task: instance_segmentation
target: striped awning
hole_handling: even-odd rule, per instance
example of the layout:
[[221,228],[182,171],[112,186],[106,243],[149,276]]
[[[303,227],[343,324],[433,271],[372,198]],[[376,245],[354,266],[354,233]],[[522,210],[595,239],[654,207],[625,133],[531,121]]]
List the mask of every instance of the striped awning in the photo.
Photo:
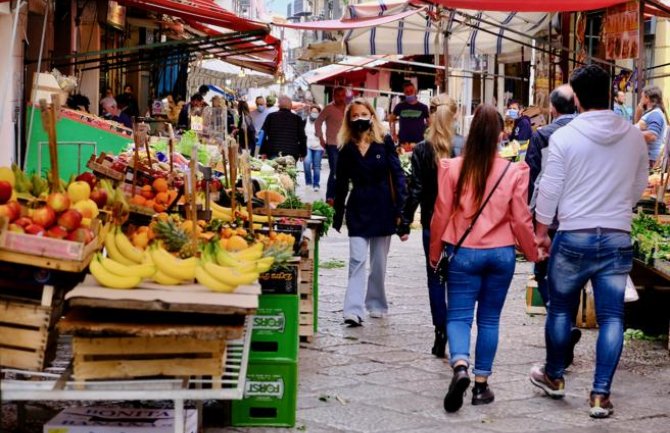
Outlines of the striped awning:
[[404,14],[413,9],[418,9],[417,13],[378,26],[366,28],[352,28],[345,33],[342,39],[346,54],[353,55],[387,54],[408,55],[430,55],[442,53],[443,33],[448,29],[450,55],[503,54],[510,51],[520,49],[520,45],[529,44],[532,37],[549,26],[551,15],[547,13],[489,12],[469,10],[448,10],[432,5],[410,1],[395,0],[391,2],[377,1],[347,6],[342,19],[351,21]]

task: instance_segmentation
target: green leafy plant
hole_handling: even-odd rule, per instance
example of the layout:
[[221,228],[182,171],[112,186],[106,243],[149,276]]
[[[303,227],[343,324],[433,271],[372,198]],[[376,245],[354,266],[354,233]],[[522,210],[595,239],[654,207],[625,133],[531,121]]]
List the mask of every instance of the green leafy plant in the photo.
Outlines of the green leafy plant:
[[335,269],[344,268],[346,265],[345,261],[338,259],[334,259],[326,261],[320,263],[320,268],[325,269]]
[[333,208],[324,201],[322,200],[317,200],[312,203],[312,214],[320,216],[327,218],[323,222],[323,223],[319,231],[320,236],[326,235],[329,229],[332,225],[335,212]]

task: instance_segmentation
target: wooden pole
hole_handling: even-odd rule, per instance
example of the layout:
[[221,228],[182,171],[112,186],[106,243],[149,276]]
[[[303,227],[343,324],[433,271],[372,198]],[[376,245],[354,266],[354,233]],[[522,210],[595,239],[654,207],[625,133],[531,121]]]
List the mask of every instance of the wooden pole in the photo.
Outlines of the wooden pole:
[[50,182],[51,184],[51,192],[56,192],[60,190],[59,166],[58,161],[58,153],[56,128],[57,120],[60,108],[59,101],[59,95],[55,94],[51,94],[51,104],[48,104],[45,99],[41,99],[39,103],[41,111],[41,115],[44,129],[48,136],[49,151],[51,168]]
[[644,28],[645,6],[645,0],[639,0],[639,32],[637,70],[637,97],[636,106],[641,99],[644,82],[645,60],[644,37]]
[[449,42],[449,32],[446,28],[444,32],[443,43],[444,69],[444,93],[449,94],[449,46],[448,48]]

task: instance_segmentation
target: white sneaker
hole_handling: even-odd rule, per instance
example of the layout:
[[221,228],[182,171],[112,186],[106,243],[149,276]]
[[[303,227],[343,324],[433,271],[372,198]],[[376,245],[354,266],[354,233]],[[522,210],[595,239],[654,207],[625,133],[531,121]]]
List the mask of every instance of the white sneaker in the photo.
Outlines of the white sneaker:
[[374,310],[369,312],[369,316],[372,318],[384,318],[386,314],[386,313],[383,312],[378,310]]
[[319,192],[320,189],[319,186],[315,186],[313,189],[314,192]]

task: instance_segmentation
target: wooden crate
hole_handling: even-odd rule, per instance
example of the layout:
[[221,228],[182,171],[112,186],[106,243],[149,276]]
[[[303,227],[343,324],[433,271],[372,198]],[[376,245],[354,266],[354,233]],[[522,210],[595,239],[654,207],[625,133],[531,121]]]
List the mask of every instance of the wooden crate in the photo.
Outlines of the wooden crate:
[[220,388],[225,363],[226,341],[221,339],[207,340],[195,337],[174,336],[154,337],[73,337],[74,366],[73,375],[76,380],[81,381],[100,379],[124,379],[161,376],[178,377],[201,376],[213,376],[213,388]]
[[302,258],[299,264],[298,279],[298,291],[300,295],[300,326],[299,333],[301,340],[311,343],[314,336],[314,309],[313,280],[314,274],[313,259]]
[[42,371],[54,357],[57,337],[55,325],[61,315],[63,303],[58,301],[54,302],[54,286],[44,286],[41,302],[33,302],[29,299],[13,298],[0,298],[0,366],[25,370],[36,371]]

